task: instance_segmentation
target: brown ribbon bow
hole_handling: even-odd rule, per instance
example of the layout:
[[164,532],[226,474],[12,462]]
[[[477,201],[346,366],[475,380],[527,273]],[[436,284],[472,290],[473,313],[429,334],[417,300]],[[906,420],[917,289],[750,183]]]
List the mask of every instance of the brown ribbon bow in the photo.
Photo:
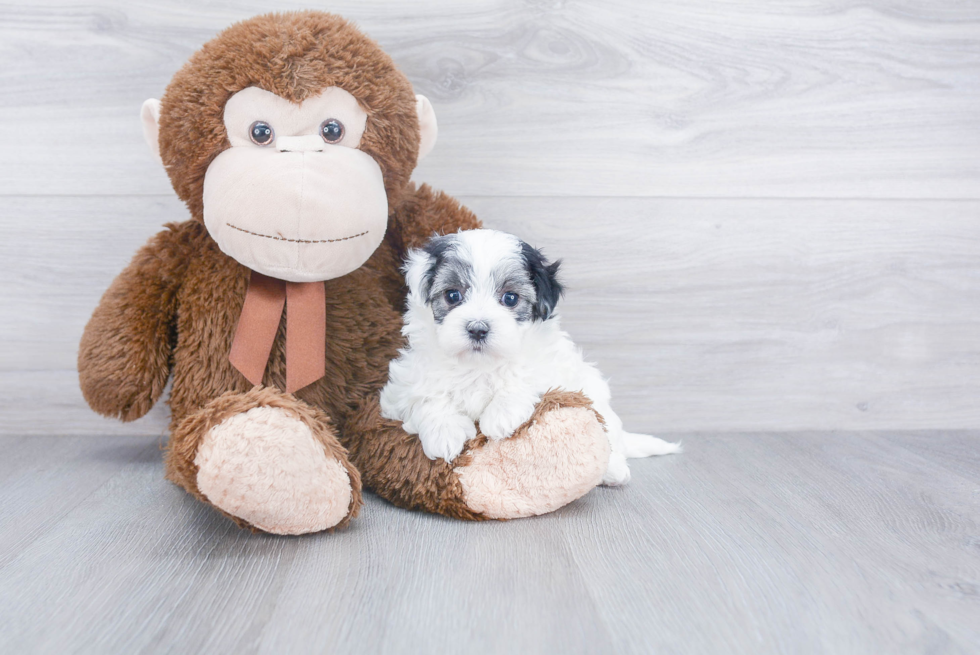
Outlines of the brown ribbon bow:
[[284,308],[288,305],[286,312],[286,392],[292,393],[325,376],[325,327],[326,319],[324,282],[295,283],[272,278],[252,270],[244,303],[229,356],[230,363],[254,384],[261,384]]

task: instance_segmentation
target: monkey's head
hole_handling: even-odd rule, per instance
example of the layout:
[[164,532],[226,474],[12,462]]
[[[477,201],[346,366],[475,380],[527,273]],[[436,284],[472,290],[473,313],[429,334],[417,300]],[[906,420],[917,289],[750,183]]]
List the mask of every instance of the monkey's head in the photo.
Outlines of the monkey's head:
[[436,119],[427,98],[415,96],[409,82],[377,44],[344,20],[331,14],[310,11],[264,15],[233,25],[204,46],[176,73],[161,101],[147,100],[142,109],[144,135],[164,164],[175,190],[197,220],[202,220],[222,251],[247,267],[273,277],[296,282],[318,281],[342,276],[361,266],[381,243],[387,224],[388,206],[400,196],[418,160],[430,150],[436,140]]

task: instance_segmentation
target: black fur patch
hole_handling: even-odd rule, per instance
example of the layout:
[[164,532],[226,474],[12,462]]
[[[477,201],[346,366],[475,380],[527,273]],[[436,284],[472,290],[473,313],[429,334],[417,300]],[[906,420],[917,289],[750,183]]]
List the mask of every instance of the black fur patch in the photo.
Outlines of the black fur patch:
[[432,262],[422,278],[422,294],[427,298],[427,302],[431,303],[431,299],[430,295],[434,279],[437,271],[443,264],[445,260],[447,252],[452,249],[456,242],[456,234],[450,234],[448,235],[434,235],[422,248],[426,253],[432,257]]
[[537,298],[533,308],[535,320],[546,320],[552,315],[563,292],[563,287],[557,279],[557,274],[561,264],[560,260],[548,263],[540,251],[521,241],[521,250],[528,272],[535,287]]

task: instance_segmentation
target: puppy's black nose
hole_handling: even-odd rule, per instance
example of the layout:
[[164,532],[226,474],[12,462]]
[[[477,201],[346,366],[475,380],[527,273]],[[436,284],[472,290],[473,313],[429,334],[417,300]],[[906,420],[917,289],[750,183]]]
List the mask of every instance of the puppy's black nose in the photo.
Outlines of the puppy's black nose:
[[472,341],[481,342],[485,340],[490,330],[489,325],[482,321],[476,321],[468,323],[467,327],[467,331]]

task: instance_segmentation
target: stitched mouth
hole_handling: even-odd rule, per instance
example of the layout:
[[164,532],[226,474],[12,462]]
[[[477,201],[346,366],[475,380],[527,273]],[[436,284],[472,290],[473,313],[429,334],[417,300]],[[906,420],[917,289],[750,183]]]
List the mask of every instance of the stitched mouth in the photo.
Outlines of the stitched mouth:
[[357,234],[335,239],[310,240],[304,239],[292,239],[280,236],[262,234],[243,229],[230,223],[225,223],[228,227],[250,235],[280,241],[287,242],[313,244],[341,242],[357,238],[369,234],[369,229]]

